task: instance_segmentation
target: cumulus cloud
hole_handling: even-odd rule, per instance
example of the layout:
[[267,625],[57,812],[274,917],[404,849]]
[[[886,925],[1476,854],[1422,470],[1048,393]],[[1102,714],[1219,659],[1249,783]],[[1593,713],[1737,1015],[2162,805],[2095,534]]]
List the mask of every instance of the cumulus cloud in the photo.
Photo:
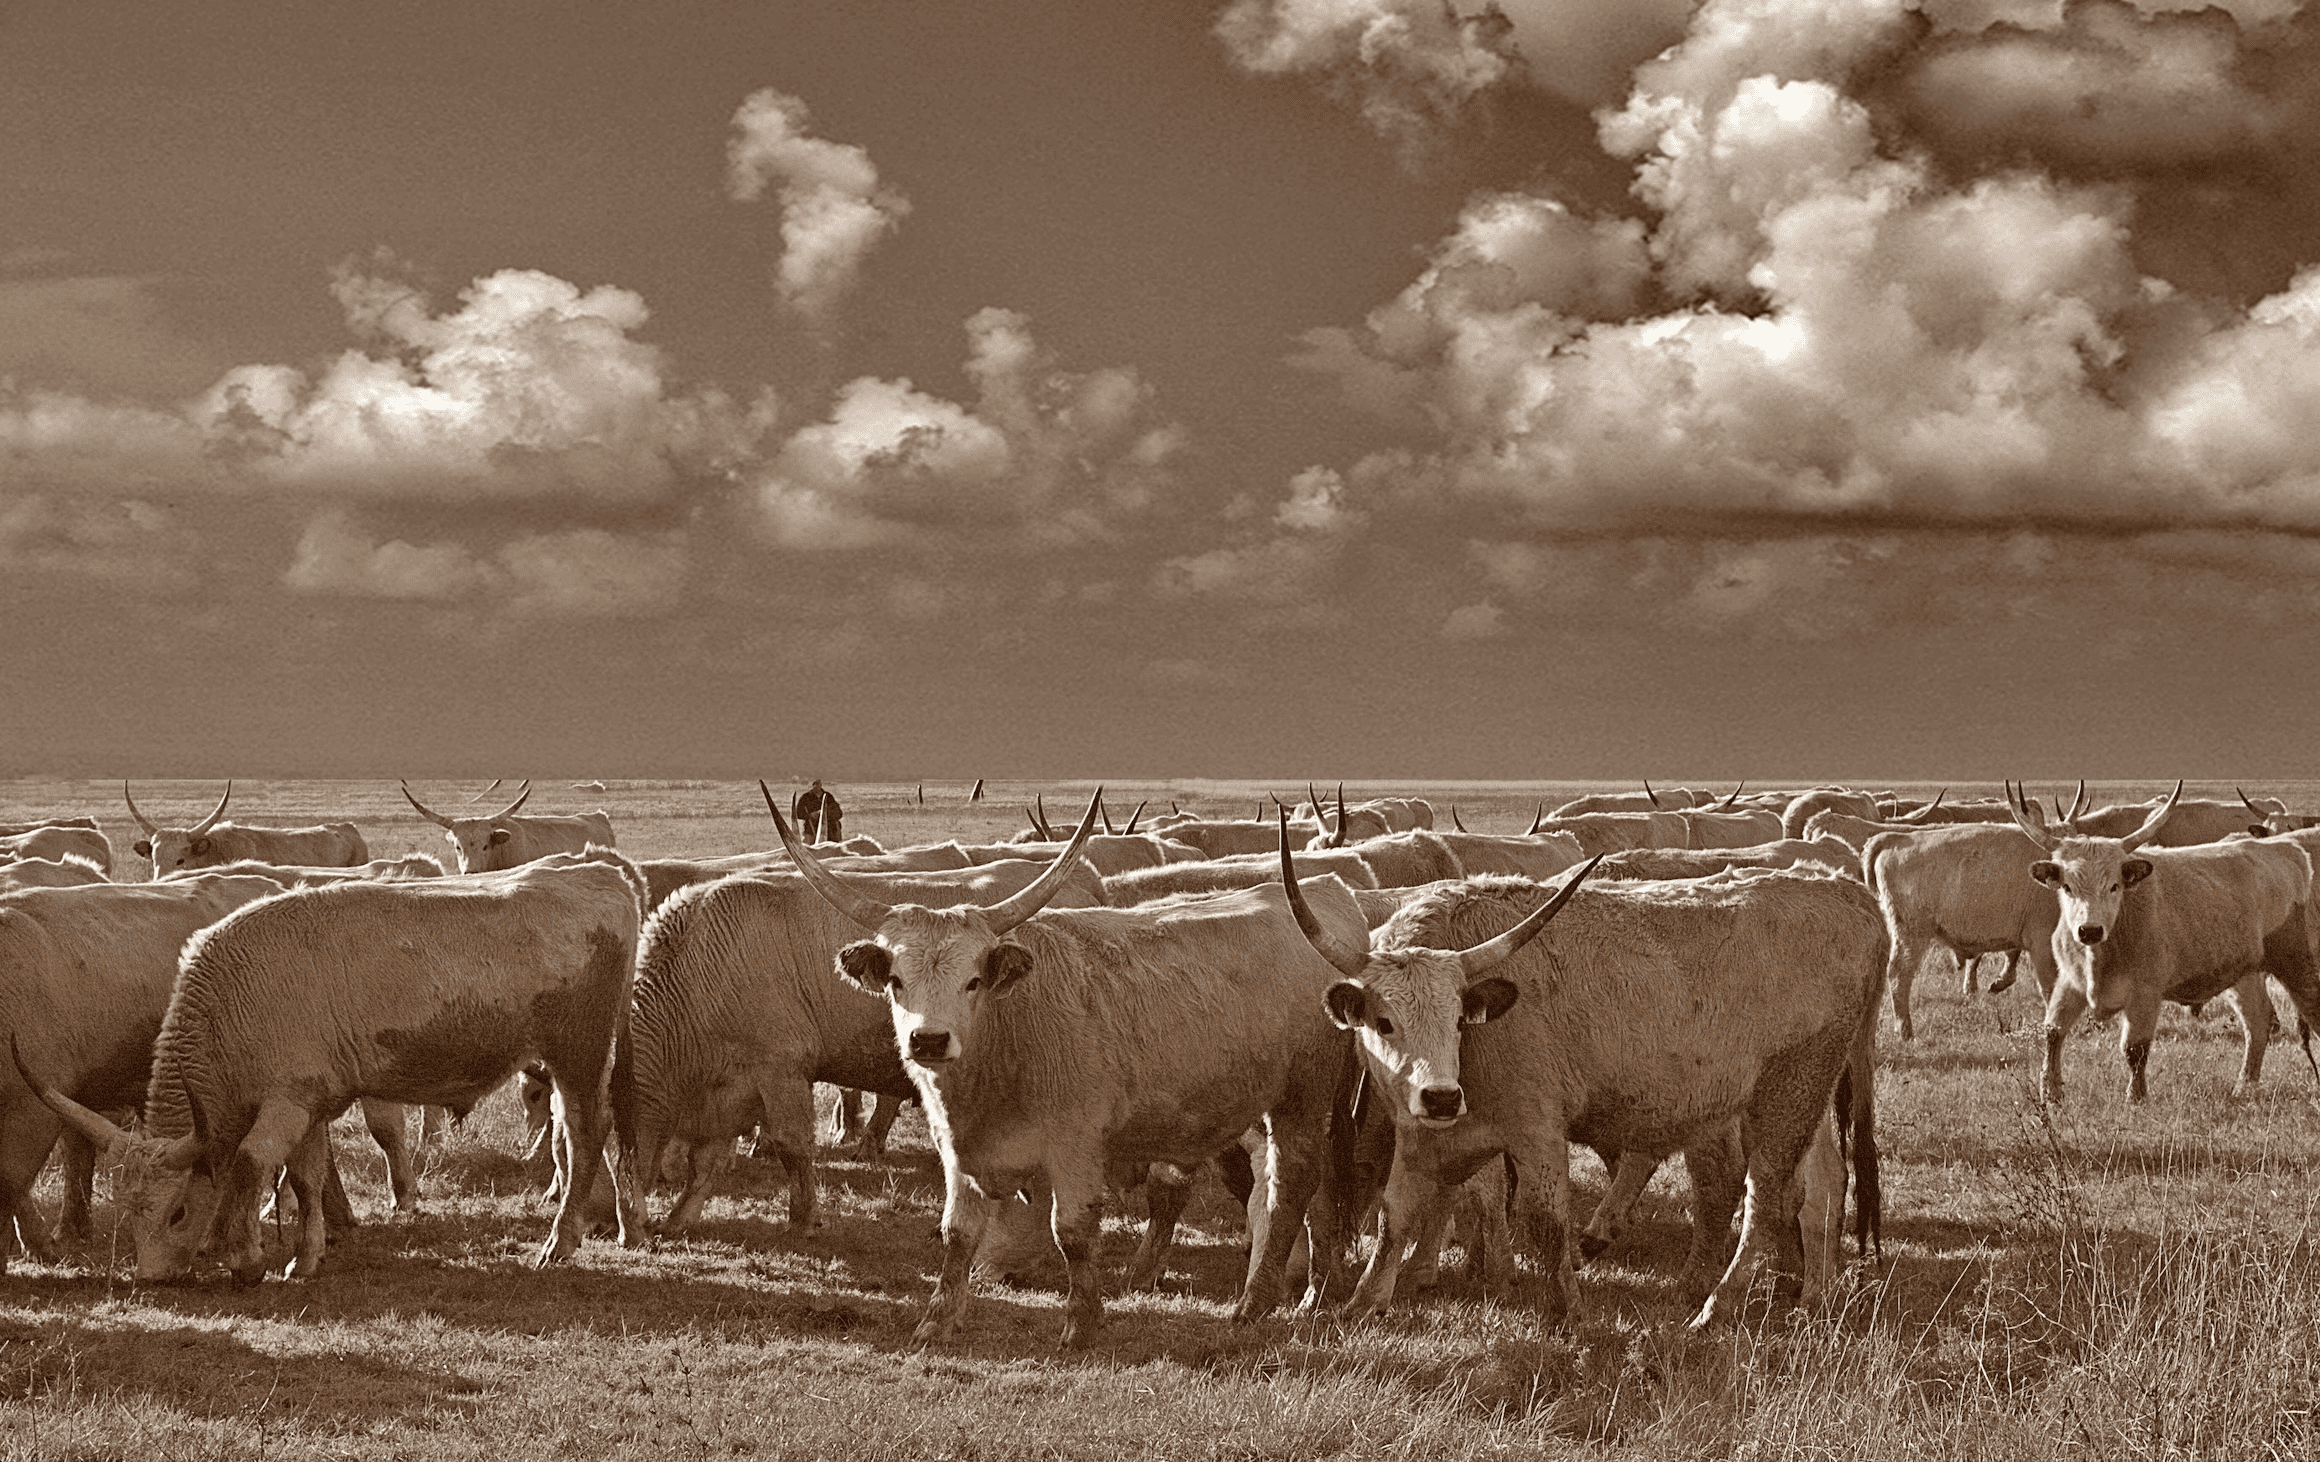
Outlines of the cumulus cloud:
[[618,535],[598,528],[518,535],[487,555],[458,542],[415,544],[399,539],[383,539],[342,510],[319,513],[304,531],[282,583],[298,592],[421,602],[449,602],[486,598],[499,602],[515,615],[537,617],[625,617],[663,612],[675,606],[687,569],[683,536],[677,533]]
[[753,479],[756,500],[774,540],[797,549],[848,549],[930,543],[935,535],[1006,536],[1049,548],[1112,539],[1165,488],[1183,443],[1182,429],[1157,419],[1150,389],[1133,371],[1114,367],[1076,373],[1057,368],[1032,337],[1025,316],[991,307],[968,319],[966,373],[979,392],[971,407],[922,392],[909,381],[862,377],[842,386],[825,418],[790,435]]
[[[2147,273],[2135,244],[2141,192],[2128,164],[2174,163],[2135,117],[2182,114],[2200,149],[2246,149],[2302,113],[2250,84],[2252,48],[2288,46],[2278,5],[2192,16],[2095,0],[2044,6],[1948,5],[1929,21],[1901,0],[1709,0],[1681,45],[1639,67],[1627,103],[1600,115],[1604,146],[1633,162],[1645,220],[1587,216],[1552,198],[1516,193],[1475,200],[1414,283],[1357,329],[1316,332],[1299,359],[1339,382],[1349,399],[1425,435],[1343,469],[1353,503],[1409,512],[1485,506],[1513,525],[1585,533],[1689,526],[1708,535],[1751,521],[1783,536],[1819,526],[1910,527],[2032,521],[2052,528],[2320,528],[2320,441],[2299,429],[2320,405],[2320,273],[2304,271],[2244,310]],[[1915,142],[1910,109],[1930,106],[1962,126],[2004,115],[2032,134],[2103,87],[2098,75],[2121,82],[2109,147],[2126,171],[2093,178],[2059,161],[2101,143],[2104,125],[2052,139],[2048,167],[2016,149],[2001,166],[1958,171]],[[1806,585],[1821,558],[1784,551],[1732,556],[1686,596],[1700,624],[1774,601],[1769,585]],[[1970,101],[1927,103],[1945,88],[1976,93]]]
[[1250,612],[1259,622],[1310,627],[1330,623],[1338,616],[1331,592],[1342,572],[1349,536],[1364,525],[1367,514],[1347,506],[1347,486],[1336,470],[1316,466],[1297,475],[1266,525],[1243,530],[1240,542],[1167,560],[1155,577],[1154,588],[1163,598],[1212,601]]
[[12,574],[59,573],[109,582],[125,588],[155,593],[180,592],[196,582],[199,541],[168,509],[137,499],[80,499],[0,492],[0,568]]
[[768,88],[746,97],[732,120],[735,133],[728,146],[728,192],[736,201],[755,201],[773,187],[780,203],[783,247],[776,274],[782,297],[808,318],[825,320],[856,283],[865,257],[909,213],[910,205],[900,193],[880,185],[876,167],[864,149],[808,135],[809,112],[803,101]]

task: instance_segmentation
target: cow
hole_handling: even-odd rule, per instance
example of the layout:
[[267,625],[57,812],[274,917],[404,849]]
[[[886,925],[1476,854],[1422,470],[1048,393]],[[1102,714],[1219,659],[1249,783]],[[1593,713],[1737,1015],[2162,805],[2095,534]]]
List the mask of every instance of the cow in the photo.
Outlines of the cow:
[[[1278,879],[1276,855],[1235,855],[1219,859],[1135,870],[1103,878],[1106,905],[1126,908],[1178,894],[1217,892],[1261,886]],[[1332,873],[1357,891],[1378,888],[1378,877],[1356,848],[1306,854],[1309,873]]]
[[1875,798],[1869,794],[1838,786],[1825,786],[1807,790],[1793,797],[1780,816],[1782,838],[1799,839],[1807,836],[1804,829],[1809,818],[1818,812],[1832,810],[1867,821],[1879,820],[1883,813]]
[[[675,858],[638,860],[638,866],[648,881],[647,914],[651,913],[681,887],[710,882],[736,874],[789,871],[791,865],[785,852],[776,850],[692,859]],[[884,856],[871,839],[857,837],[832,846],[844,850],[844,857]],[[957,863],[944,866],[965,866],[963,858]]]
[[[886,1003],[832,976],[838,952],[855,935],[850,923],[794,871],[739,876],[679,891],[650,918],[642,935],[629,1037],[616,1064],[613,1091],[615,1123],[625,1160],[649,1183],[671,1142],[697,1152],[712,1151],[755,1126],[790,1178],[789,1222],[800,1229],[819,1225],[812,1086],[816,1081],[896,1099],[916,1094],[898,1059]],[[847,875],[864,892],[925,907],[994,902],[1019,893],[1051,872],[1051,866],[1024,860],[953,872]],[[656,1230],[664,1236],[682,1233],[696,1221],[717,1172],[696,1160],[680,1197]],[[1098,907],[1103,889],[1084,862],[1059,860],[1050,902],[1062,907]]]
[[1937,802],[1906,816],[1865,820],[1837,810],[1826,810],[1815,813],[1805,821],[1803,836],[1808,839],[1827,838],[1839,840],[1859,852],[1870,839],[1884,832],[1905,831],[1936,824],[1938,798]]
[[24,828],[0,837],[0,866],[16,860],[58,861],[68,856],[82,857],[93,863],[109,877],[112,871],[113,857],[110,843],[101,830],[73,825],[43,825]]
[[2240,833],[2264,834],[2272,829],[2246,802],[2243,794],[2238,804],[2205,798],[2155,797],[2144,803],[2118,805],[2082,810],[2086,790],[2082,781],[2072,809],[2062,820],[2081,836],[2121,839],[2134,834],[2155,815],[2153,811],[2164,803],[2173,809],[2160,823],[2158,832],[2143,839],[2153,846],[2168,847],[2194,846],[2224,839]]
[[0,823],[0,840],[48,828],[74,828],[91,831],[101,830],[99,822],[95,818],[83,815],[78,815],[70,817],[43,818],[21,823]]
[[1689,849],[1633,849],[1603,856],[1593,877],[1598,882],[1617,880],[1655,880],[1697,878],[1737,868],[1787,868],[1811,863],[1850,876],[1859,876],[1860,864],[1854,850],[1836,839],[1782,839],[1746,847]]
[[798,826],[808,834],[814,844],[843,842],[843,810],[836,797],[824,788],[819,778],[793,797],[792,815]]
[[1554,877],[1585,860],[1577,838],[1565,833],[1548,833],[1526,836],[1483,834],[1454,831],[1433,834],[1450,850],[1463,874],[1504,873],[1539,879]]
[[[1277,852],[1277,831],[1270,822],[1250,820],[1203,820],[1175,824],[1164,831],[1169,840],[1195,848],[1210,859],[1236,854],[1272,854]],[[1319,830],[1317,823],[1292,819],[1292,829],[1303,838],[1309,838]]]
[[[280,884],[258,877],[205,874],[167,883],[32,889],[0,896],[0,1027],[38,1063],[47,1081],[92,1108],[133,1108],[144,1100],[154,1047],[178,968],[179,950],[196,931],[251,901],[281,892]],[[29,1188],[59,1136],[60,1122],[7,1067],[0,1070],[0,1232],[12,1213],[30,1251],[46,1259],[54,1254],[30,1204]],[[87,1235],[87,1186],[77,1175],[66,1183],[63,1232],[75,1238]],[[407,1155],[388,1149],[399,1201],[414,1187]],[[85,1176],[88,1153],[66,1164]]]
[[1640,793],[1592,794],[1569,801],[1554,809],[1550,816],[1561,818],[1599,812],[1681,811],[1711,801],[1686,788],[1654,790],[1646,779]]
[[139,811],[124,781],[124,798],[145,836],[133,844],[135,852],[150,859],[154,879],[183,869],[212,867],[243,860],[292,865],[347,867],[365,862],[370,856],[366,842],[354,823],[332,823],[293,829],[239,826],[219,821],[231,797],[233,783],[229,780],[217,806],[190,829],[159,828]]
[[[2085,835],[2074,822],[2055,832],[2016,811],[2015,824],[2043,855],[2027,864],[2026,875],[2058,898],[2058,918],[2050,942],[2057,978],[2046,1008],[2043,1089],[2049,1101],[2062,1099],[2061,1042],[2089,1008],[2101,1019],[2125,1011],[2122,1047],[2129,1073],[2129,1101],[2147,1099],[2146,1067],[2160,1006],[2168,1000],[2193,1006],[2266,973],[2286,988],[2300,1016],[2299,1033],[2310,1059],[2309,1024],[2320,1009],[2320,961],[2316,961],[2310,915],[2312,863],[2305,849],[2291,841],[2258,838],[2173,847],[2155,844],[2176,807],[2182,784],[2124,837]],[[2269,1023],[2268,996],[2261,1016],[2243,996],[2240,1013],[2250,1046],[2240,1085],[2254,1081]]]
[[[1090,1343],[1102,1319],[1094,1258],[1107,1171],[1164,1162],[1187,1168],[1216,1154],[1262,1117],[1271,1161],[1266,1244],[1253,1251],[1234,1319],[1253,1322],[1277,1306],[1296,1219],[1306,1216],[1323,1294],[1344,1246],[1328,1217],[1304,1213],[1322,1174],[1332,1115],[1352,1094],[1350,1045],[1319,1004],[1333,971],[1289,918],[1284,896],[1268,887],[1119,909],[1040,911],[1069,862],[992,908],[888,906],[852,887],[800,847],[768,798],[779,833],[815,889],[871,935],[839,952],[843,978],[886,997],[906,1071],[917,1087],[945,1169],[944,1262],[915,1343],[932,1344],[952,1332],[966,1303],[973,1257],[995,1201],[1044,1176],[1052,1187],[1052,1228],[1069,1270],[1063,1344]],[[1312,893],[1323,947],[1351,952],[1367,939],[1351,894],[1339,880],[1317,879]],[[1093,830],[1101,789],[1074,834],[1075,846]]]
[[1783,837],[1783,822],[1779,813],[1765,809],[1721,809],[1713,811],[1686,811],[1678,813],[1689,834],[1689,847],[1702,849],[1746,847]]
[[398,857],[374,859],[351,866],[284,865],[255,859],[241,859],[207,868],[186,869],[165,874],[154,881],[165,883],[209,873],[224,873],[268,878],[284,887],[299,887],[358,880],[387,881],[444,877],[445,871],[437,857],[423,854],[409,854]]
[[76,886],[109,881],[103,869],[91,860],[78,854],[66,854],[57,859],[22,859],[11,862],[0,861],[0,893],[24,888]]
[[1566,832],[1577,838],[1584,857],[1634,848],[1684,848],[1692,846],[1691,831],[1682,814],[1671,812],[1631,813],[1615,812],[1535,819],[1529,833]]
[[1846,878],[1763,871],[1729,883],[1641,883],[1582,890],[1579,873],[1560,890],[1521,879],[1477,878],[1416,900],[1374,933],[1370,951],[1334,961],[1343,976],[1327,993],[1331,1017],[1357,1034],[1370,1076],[1393,1113],[1398,1137],[1385,1197],[1385,1233],[1349,1305],[1358,1314],[1389,1305],[1403,1254],[1446,1190],[1503,1152],[1514,1162],[1523,1231],[1549,1269],[1542,1310],[1559,1323],[1576,1301],[1568,1239],[1568,1142],[1655,1156],[1740,1120],[1745,1136],[1748,1200],[1739,1248],[1692,1323],[1703,1328],[1737,1305],[1754,1270],[1768,1258],[1784,1276],[1803,1276],[1796,1175],[1842,1071],[1851,1071],[1860,1236],[1865,1250],[1878,1213],[1871,1090],[1876,1010],[1886,959],[1884,924],[1868,891]]
[[[303,1212],[315,1213],[326,1155],[323,1124],[359,1095],[465,1111],[533,1060],[549,1069],[567,1133],[570,1184],[537,1264],[559,1262],[579,1248],[602,1165],[614,1039],[626,1018],[643,894],[642,875],[615,851],[595,848],[551,857],[487,878],[345,883],[283,892],[242,907],[188,941],[157,1042],[146,1102],[147,1137],[129,1134],[45,1083],[41,1097],[104,1151],[135,1245],[138,1276],[151,1280],[188,1273],[198,1253],[213,1247],[240,1286],[262,1279],[257,1210],[260,1184],[285,1164]],[[321,1267],[324,1225],[303,1225],[292,1275],[310,1278]],[[615,1188],[615,1208],[625,1229],[630,1217]]]
[[421,804],[402,783],[404,797],[421,816],[441,827],[456,850],[461,873],[504,871],[555,853],[580,853],[590,846],[614,847],[614,836],[608,815],[602,810],[580,815],[517,816],[531,788],[526,780],[515,800],[496,813],[476,818],[448,818]]
[[[1079,854],[1102,876],[1109,877],[1137,870],[1203,861],[1204,855],[1195,848],[1153,834],[1109,835],[1098,833],[1089,838]],[[1051,858],[1059,852],[1063,843],[1042,841],[959,846],[971,862],[978,864],[1026,858]]]

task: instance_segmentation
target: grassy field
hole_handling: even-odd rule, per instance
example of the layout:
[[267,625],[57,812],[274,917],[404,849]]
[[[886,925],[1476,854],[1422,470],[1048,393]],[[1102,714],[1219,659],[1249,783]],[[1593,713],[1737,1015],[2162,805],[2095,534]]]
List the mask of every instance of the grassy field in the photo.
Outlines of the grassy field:
[[[2066,1053],[2070,1101],[2051,1111],[2037,1100],[2038,1016],[2029,980],[2005,995],[1961,998],[1955,978],[1928,972],[1918,983],[1919,1039],[1886,1039],[1879,1100],[1887,1189],[1884,1264],[1854,1276],[1831,1310],[1687,1337],[1673,1282],[1687,1239],[1682,1202],[1663,1174],[1621,1246],[1582,1271],[1577,1322],[1547,1333],[1522,1306],[1487,1303],[1448,1265],[1441,1288],[1374,1322],[1288,1314],[1245,1328],[1226,1321],[1239,1275],[1239,1216],[1204,1180],[1161,1293],[1110,1297],[1104,1334],[1086,1353],[1058,1353],[1059,1291],[982,1285],[952,1344],[918,1355],[907,1342],[939,1261],[940,1169],[908,1111],[885,1160],[825,1164],[826,1227],[791,1231],[776,1170],[745,1156],[691,1239],[635,1252],[594,1240],[560,1270],[525,1269],[551,1218],[519,1157],[520,1115],[503,1092],[426,1156],[423,1214],[387,1222],[383,1163],[355,1125],[337,1138],[363,1227],[334,1246],[321,1279],[233,1292],[222,1277],[169,1288],[132,1285],[100,1186],[97,1243],[54,1269],[16,1258],[0,1287],[0,1456],[92,1458],[921,1457],[976,1458],[1634,1457],[2311,1458],[2320,1454],[2320,1123],[2313,1075],[2291,1042],[2277,1045],[2258,1095],[2228,1098],[2239,1036],[2226,1002],[2164,1018],[2145,1107],[2128,1106],[2114,1029],[2088,1031]],[[712,854],[769,846],[772,832],[753,784],[630,781],[600,793],[543,785],[528,811],[607,809],[632,855]],[[448,846],[385,782],[240,784],[230,816],[277,825],[351,816],[380,855]],[[1013,831],[1033,788],[998,786],[976,807],[952,786],[841,789],[851,831],[896,843]],[[115,783],[0,782],[0,822],[48,812],[98,814],[134,878],[133,833]],[[1519,829],[1557,784],[1391,788],[1458,803],[1471,829]],[[1141,797],[1245,816],[1264,787],[1183,782],[1111,788],[1116,820]],[[138,783],[139,806],[182,826],[216,801],[215,784]],[[414,787],[437,810],[462,813],[477,784]],[[1081,786],[1042,786],[1051,820],[1077,814]],[[1106,1261],[1125,1260],[1137,1213],[1107,1227]]]

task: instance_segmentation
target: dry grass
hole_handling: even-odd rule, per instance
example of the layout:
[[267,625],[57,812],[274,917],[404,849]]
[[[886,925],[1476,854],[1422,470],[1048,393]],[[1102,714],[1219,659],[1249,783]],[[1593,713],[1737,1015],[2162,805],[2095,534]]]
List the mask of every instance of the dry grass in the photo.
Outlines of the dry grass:
[[[2230,1100],[2237,1027],[2225,1009],[2168,1016],[2152,1059],[2152,1101],[2130,1109],[2113,1031],[2090,1032],[2067,1051],[2070,1102],[2052,1112],[2036,1100],[2037,1016],[2026,990],[1962,1001],[1952,980],[1925,976],[1919,1041],[1889,1041],[1880,1097],[1889,1200],[1885,1265],[1856,1281],[1836,1311],[1688,1337],[1671,1282],[1687,1238],[1679,1199],[1655,1186],[1622,1248],[1582,1273],[1580,1320],[1545,1333],[1525,1309],[1485,1303],[1452,1272],[1440,1292],[1373,1323],[1300,1316],[1231,1326],[1240,1226],[1219,1194],[1202,1189],[1162,1294],[1113,1297],[1100,1343],[1087,1354],[1058,1354],[1059,1294],[983,1286],[951,1346],[913,1355],[907,1341],[938,1261],[939,1170],[908,1113],[886,1162],[826,1165],[827,1227],[791,1231],[777,1174],[745,1157],[691,1240],[635,1253],[594,1241],[559,1271],[524,1269],[550,1218],[514,1153],[520,1121],[499,1095],[427,1158],[425,1213],[413,1223],[371,1222],[334,1247],[323,1279],[235,1293],[220,1280],[157,1289],[132,1286],[108,1237],[56,1269],[16,1261],[0,1286],[0,1456],[165,1458],[852,1457],[1126,1458],[1843,1456],[1995,1458],[2320,1455],[2320,1265],[2314,1251],[2320,1141],[2313,1077],[2291,1042],[2277,1048],[2259,1096]],[[769,831],[754,786],[644,783],[593,795],[543,787],[545,811],[605,806],[635,854],[718,853],[766,845]],[[235,808],[253,822],[355,816],[380,854],[443,847],[387,783],[244,785]],[[908,788],[848,792],[848,826],[891,841],[1013,830],[1021,788],[971,812],[947,786],[923,812]],[[0,784],[0,820],[41,811],[97,811],[125,852],[116,786]],[[384,1167],[357,1126],[339,1138],[358,1212],[384,1211]],[[1523,820],[1540,788],[1458,789],[1469,827]],[[146,810],[207,808],[216,789],[156,782]],[[1251,789],[1198,787],[1199,805],[1244,811]],[[447,810],[475,789],[420,786],[419,795]],[[1124,1217],[1106,1231],[1113,1264],[1134,1245]],[[1051,817],[1085,794],[1046,788]]]

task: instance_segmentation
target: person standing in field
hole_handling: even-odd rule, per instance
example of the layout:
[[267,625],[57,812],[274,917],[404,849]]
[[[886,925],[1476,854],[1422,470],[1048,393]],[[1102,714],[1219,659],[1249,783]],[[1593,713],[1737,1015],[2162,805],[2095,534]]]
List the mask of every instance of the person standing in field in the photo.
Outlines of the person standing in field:
[[807,832],[815,843],[828,843],[842,841],[842,809],[836,797],[826,790],[818,778],[793,798],[792,817],[796,825]]

